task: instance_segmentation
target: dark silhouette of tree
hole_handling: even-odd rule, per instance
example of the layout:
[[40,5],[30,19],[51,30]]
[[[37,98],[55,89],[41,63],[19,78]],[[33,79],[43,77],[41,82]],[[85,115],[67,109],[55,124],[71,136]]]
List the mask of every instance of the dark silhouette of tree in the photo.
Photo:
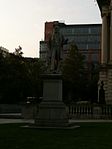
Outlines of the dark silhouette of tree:
[[22,47],[20,46],[17,48],[15,48],[14,55],[21,57],[22,57],[23,53],[22,51]]
[[87,76],[88,74],[88,88],[87,91],[88,89],[87,96],[88,100],[93,103],[97,103],[98,99],[98,87],[99,73],[99,64],[95,64],[93,63],[89,64],[91,66],[88,67],[89,69]]
[[[84,57],[79,51],[76,45],[75,44],[71,44],[69,52],[66,59],[64,61],[62,65],[62,72],[64,80],[64,85],[66,89],[65,93],[69,92],[68,93],[69,95],[65,97],[70,98],[72,99],[70,100],[78,101],[76,100],[80,100],[80,98],[83,98],[83,93],[85,89],[85,76],[84,61]],[[68,97],[69,96],[71,97]]]
[[40,95],[41,97],[41,84],[40,75],[43,71],[44,70],[44,66],[42,62],[37,58],[27,58],[21,57],[17,55],[11,54],[10,54],[5,57],[4,58],[1,54],[0,57],[0,95],[0,103],[17,103],[25,101],[28,96],[32,97],[36,96],[35,97],[39,98]]

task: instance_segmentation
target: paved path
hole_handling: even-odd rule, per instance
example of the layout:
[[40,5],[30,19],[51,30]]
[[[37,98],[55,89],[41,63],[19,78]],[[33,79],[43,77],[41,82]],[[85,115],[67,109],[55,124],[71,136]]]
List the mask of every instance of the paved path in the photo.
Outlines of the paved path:
[[[0,119],[0,124],[14,123],[34,123],[34,120],[18,119]],[[69,122],[77,123],[86,122],[111,122],[112,124],[112,120],[69,120]]]
[[34,123],[34,120],[30,120],[20,119],[0,119],[0,124],[15,123]]
[[69,122],[75,122],[73,123],[77,122],[75,123],[88,122],[112,122],[112,120],[105,120],[101,119],[91,120],[93,119],[87,120],[75,120],[71,119],[73,120],[69,120]]

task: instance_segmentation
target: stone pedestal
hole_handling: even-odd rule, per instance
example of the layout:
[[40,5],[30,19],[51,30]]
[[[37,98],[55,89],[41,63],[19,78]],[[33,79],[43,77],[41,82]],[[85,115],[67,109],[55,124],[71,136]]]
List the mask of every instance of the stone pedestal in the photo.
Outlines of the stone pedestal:
[[106,104],[112,104],[112,64],[107,64],[109,65],[103,65],[101,66],[100,75],[100,80],[103,81],[104,85],[105,95],[105,100]]
[[111,64],[109,65],[108,66],[108,80],[107,84],[108,90],[107,88],[108,96],[106,102],[108,104],[112,104],[112,64]]
[[37,118],[35,120],[35,124],[40,127],[64,127],[68,126],[68,121],[66,111],[66,107],[62,101],[62,84],[61,75],[57,74],[48,74],[43,76],[43,101],[40,103],[39,108],[39,112]]

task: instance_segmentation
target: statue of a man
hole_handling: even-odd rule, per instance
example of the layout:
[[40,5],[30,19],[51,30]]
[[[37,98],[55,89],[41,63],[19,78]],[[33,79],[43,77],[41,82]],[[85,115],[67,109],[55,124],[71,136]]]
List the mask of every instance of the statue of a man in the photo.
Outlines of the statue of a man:
[[51,64],[50,69],[51,71],[57,73],[61,70],[59,70],[60,62],[61,58],[62,60],[62,36],[60,34],[58,23],[56,23],[54,24],[53,33],[51,39],[51,50],[50,48],[51,52],[51,59],[50,66]]
[[103,81],[100,82],[99,95],[99,103],[104,104],[105,104],[105,96],[104,83]]

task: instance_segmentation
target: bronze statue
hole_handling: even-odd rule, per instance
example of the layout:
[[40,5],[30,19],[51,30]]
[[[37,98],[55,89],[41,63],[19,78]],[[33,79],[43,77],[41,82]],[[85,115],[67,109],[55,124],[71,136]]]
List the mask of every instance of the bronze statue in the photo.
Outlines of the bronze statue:
[[105,96],[104,83],[102,80],[100,84],[99,95],[99,103],[101,104],[105,104]]
[[50,71],[54,73],[59,73],[60,69],[59,66],[60,68],[60,62],[62,58],[62,48],[63,50],[62,43],[62,37],[60,33],[58,23],[55,23],[54,25],[53,32],[50,43],[50,50],[49,48],[50,54]]

